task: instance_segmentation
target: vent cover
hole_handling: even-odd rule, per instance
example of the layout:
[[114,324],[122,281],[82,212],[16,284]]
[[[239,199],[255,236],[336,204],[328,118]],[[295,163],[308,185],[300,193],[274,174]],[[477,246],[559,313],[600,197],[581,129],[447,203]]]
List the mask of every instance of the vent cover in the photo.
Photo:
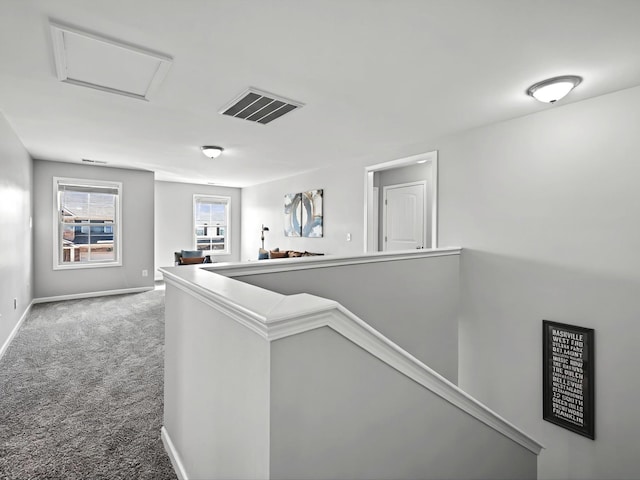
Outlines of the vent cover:
[[234,100],[222,108],[219,112],[222,114],[255,122],[262,124],[267,124],[289,112],[290,112],[305,105],[303,103],[294,101],[253,88],[249,88]]

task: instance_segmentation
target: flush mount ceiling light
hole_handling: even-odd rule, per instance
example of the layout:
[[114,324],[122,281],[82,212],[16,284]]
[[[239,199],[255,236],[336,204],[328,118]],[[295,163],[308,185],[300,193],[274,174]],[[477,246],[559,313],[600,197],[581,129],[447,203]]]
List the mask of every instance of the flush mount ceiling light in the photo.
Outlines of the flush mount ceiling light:
[[582,81],[582,77],[569,75],[570,76],[561,76],[552,78],[536,83],[527,89],[527,94],[540,101],[546,103],[554,103],[564,97]]
[[219,157],[222,153],[224,149],[222,147],[216,146],[202,146],[201,149],[204,155],[205,155],[210,158],[215,158]]

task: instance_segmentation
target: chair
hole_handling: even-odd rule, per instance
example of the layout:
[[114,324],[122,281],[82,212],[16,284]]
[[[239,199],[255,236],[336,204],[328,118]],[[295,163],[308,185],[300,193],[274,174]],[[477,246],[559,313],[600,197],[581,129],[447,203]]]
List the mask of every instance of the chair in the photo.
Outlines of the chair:
[[195,250],[182,250],[178,252],[174,252],[174,258],[176,266],[181,265],[188,265],[209,263],[213,263],[210,255],[204,255],[203,251]]

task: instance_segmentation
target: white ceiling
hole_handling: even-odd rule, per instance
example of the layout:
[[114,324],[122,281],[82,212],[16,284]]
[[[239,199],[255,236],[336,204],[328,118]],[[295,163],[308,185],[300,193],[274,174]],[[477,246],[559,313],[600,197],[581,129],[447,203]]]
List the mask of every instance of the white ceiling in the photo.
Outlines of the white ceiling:
[[[398,152],[417,153],[410,148],[447,134],[524,115],[640,84],[640,1],[400,0],[90,0],[0,0],[0,108],[33,158],[80,163],[82,158],[106,161],[109,165],[154,170],[157,179],[246,186],[329,165],[340,166],[370,158],[372,164],[394,159]],[[56,77],[49,20],[172,57],[172,66],[149,102],[61,82]],[[250,86],[301,102],[306,105],[266,126],[221,115],[217,111]],[[585,81],[564,100],[553,106],[540,104],[523,93],[530,84],[563,73],[581,75]],[[226,149],[222,157],[211,161],[198,150],[200,145],[220,145]]]

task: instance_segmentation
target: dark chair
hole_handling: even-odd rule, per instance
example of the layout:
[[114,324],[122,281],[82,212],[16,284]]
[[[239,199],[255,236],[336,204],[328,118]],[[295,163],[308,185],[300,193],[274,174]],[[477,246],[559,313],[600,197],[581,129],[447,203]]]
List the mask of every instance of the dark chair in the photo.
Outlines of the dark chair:
[[189,265],[198,264],[213,263],[210,255],[204,255],[202,251],[196,250],[182,250],[178,252],[174,252],[175,265]]

